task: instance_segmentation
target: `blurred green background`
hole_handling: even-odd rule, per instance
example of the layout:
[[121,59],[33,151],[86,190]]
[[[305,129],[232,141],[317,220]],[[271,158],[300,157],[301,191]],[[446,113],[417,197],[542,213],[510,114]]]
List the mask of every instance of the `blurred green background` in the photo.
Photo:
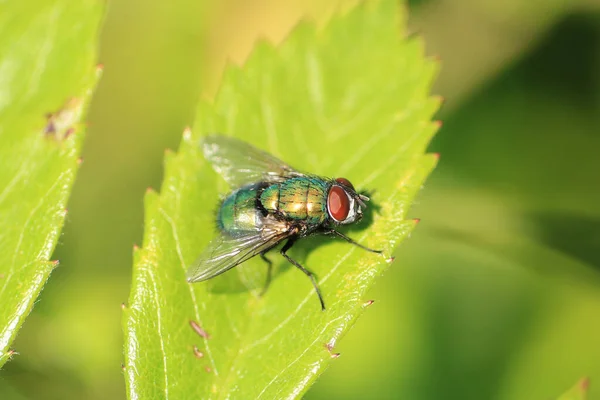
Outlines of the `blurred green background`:
[[[410,214],[423,220],[398,253],[399,260],[370,293],[376,301],[338,347],[342,355],[305,396],[310,399],[554,399],[585,375],[591,378],[590,399],[600,398],[600,70],[600,2],[596,0],[559,1],[425,0],[409,2],[411,33],[425,36],[428,52],[441,58],[442,69],[433,92],[447,99],[438,117],[445,122],[430,149],[441,153],[441,161]],[[176,149],[184,127],[192,122],[197,99],[215,92],[225,60],[241,63],[257,37],[265,36],[278,42],[303,15],[322,22],[337,9],[348,7],[352,2],[232,0],[204,4],[196,0],[177,0],[153,4],[140,0],[109,1],[100,44],[100,60],[106,68],[90,110],[90,129],[84,148],[84,163],[71,196],[69,217],[55,257],[61,261],[13,347],[20,353],[0,373],[0,399],[119,399],[125,396],[122,372],[121,303],[128,298],[133,244],[140,243],[143,224],[142,197],[147,186],[160,187],[164,148]]]

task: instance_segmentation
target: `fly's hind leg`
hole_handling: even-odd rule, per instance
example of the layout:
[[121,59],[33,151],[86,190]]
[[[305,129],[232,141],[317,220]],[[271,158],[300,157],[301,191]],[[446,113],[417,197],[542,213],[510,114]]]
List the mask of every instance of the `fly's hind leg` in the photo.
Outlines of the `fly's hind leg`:
[[266,251],[260,253],[260,255],[261,259],[265,261],[267,264],[267,275],[265,284],[260,294],[261,297],[265,294],[269,286],[270,286],[272,274],[272,261],[266,257],[265,253],[266,253]]
[[311,272],[306,269],[299,263],[285,253],[292,247],[295,242],[296,238],[292,237],[286,243],[281,250],[280,253],[284,258],[292,264],[299,269],[310,278],[314,288],[318,296],[323,312],[325,309],[325,307],[323,298],[314,276]]

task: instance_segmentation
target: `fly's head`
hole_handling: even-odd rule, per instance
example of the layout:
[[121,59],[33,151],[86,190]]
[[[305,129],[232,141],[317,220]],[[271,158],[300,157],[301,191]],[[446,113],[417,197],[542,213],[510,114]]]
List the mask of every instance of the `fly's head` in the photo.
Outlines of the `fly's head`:
[[363,208],[366,208],[366,202],[370,200],[367,196],[357,193],[354,187],[350,181],[344,178],[336,178],[329,191],[327,197],[327,211],[332,220],[337,224],[348,224],[359,221],[363,215]]

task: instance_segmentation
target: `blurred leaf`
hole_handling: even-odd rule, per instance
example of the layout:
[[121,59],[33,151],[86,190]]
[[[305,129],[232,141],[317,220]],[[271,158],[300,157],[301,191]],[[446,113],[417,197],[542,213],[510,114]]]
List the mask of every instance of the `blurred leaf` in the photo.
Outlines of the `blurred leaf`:
[[[441,153],[444,166],[433,176],[432,186],[445,186],[454,190],[459,185],[468,189],[485,190],[511,208],[529,214],[522,222],[530,218],[542,229],[560,231],[573,229],[578,222],[589,218],[589,226],[600,216],[600,191],[589,182],[597,182],[600,159],[596,153],[600,145],[600,123],[597,108],[598,91],[594,92],[600,69],[592,61],[597,51],[600,23],[591,16],[582,14],[568,17],[558,24],[527,54],[514,62],[493,80],[483,86],[459,109],[445,118],[443,135],[436,135],[431,148]],[[549,221],[543,215],[561,213],[564,221]],[[581,258],[594,258],[581,254],[576,255]],[[567,221],[566,214],[575,220]],[[486,125],[485,134],[480,129]]]
[[[300,24],[279,49],[261,42],[242,69],[229,67],[215,103],[202,102],[193,131],[185,134],[178,154],[167,153],[165,177],[161,194],[149,191],[146,197],[146,223],[143,249],[135,251],[133,287],[129,305],[124,312],[126,379],[129,398],[203,398],[214,397],[259,398],[292,398],[300,396],[333,359],[330,350],[367,306],[365,292],[388,266],[385,257],[368,253],[342,242],[320,237],[305,239],[289,253],[316,274],[328,309],[323,313],[309,279],[272,253],[277,269],[269,291],[260,298],[265,268],[261,260],[252,260],[209,282],[189,285],[185,281],[185,270],[214,235],[214,207],[220,194],[228,189],[203,158],[197,144],[201,135],[218,132],[239,137],[269,151],[299,169],[329,176],[346,176],[361,189],[375,190],[367,220],[348,233],[360,242],[374,248],[382,248],[388,257],[415,225],[415,220],[404,220],[411,202],[436,162],[436,157],[423,153],[438,124],[429,122],[440,101],[427,95],[437,65],[424,57],[423,43],[418,39],[400,39],[398,28],[404,29],[395,0],[363,4],[345,15],[334,18],[323,30],[317,31],[312,23]],[[195,320],[211,337],[203,339],[189,326]]]
[[11,0],[0,5],[0,157],[0,246],[2,250],[0,259],[0,367],[13,353],[9,347],[56,263],[49,261],[64,221],[66,202],[75,176],[84,128],[79,122],[83,114],[96,80],[95,61],[97,33],[103,7],[101,2],[93,1],[72,2],[63,0],[26,2]]
[[589,385],[589,378],[582,378],[579,382],[568,391],[558,398],[558,400],[584,400],[587,398],[587,394]]

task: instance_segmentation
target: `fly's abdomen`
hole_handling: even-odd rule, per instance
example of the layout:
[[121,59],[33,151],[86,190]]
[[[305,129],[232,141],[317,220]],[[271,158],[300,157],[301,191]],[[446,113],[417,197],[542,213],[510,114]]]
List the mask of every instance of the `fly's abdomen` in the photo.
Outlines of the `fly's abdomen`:
[[217,226],[223,231],[234,235],[239,232],[252,231],[257,230],[262,223],[263,214],[257,207],[257,199],[259,195],[260,186],[254,185],[243,187],[229,195],[223,202],[220,207],[217,217]]
[[264,189],[261,194],[260,201],[264,208],[270,213],[278,213],[282,214],[287,218],[297,220],[304,220],[308,222],[317,224],[323,222],[326,216],[327,183],[318,179],[306,177],[300,177],[298,178],[292,178],[280,183],[274,184]]

